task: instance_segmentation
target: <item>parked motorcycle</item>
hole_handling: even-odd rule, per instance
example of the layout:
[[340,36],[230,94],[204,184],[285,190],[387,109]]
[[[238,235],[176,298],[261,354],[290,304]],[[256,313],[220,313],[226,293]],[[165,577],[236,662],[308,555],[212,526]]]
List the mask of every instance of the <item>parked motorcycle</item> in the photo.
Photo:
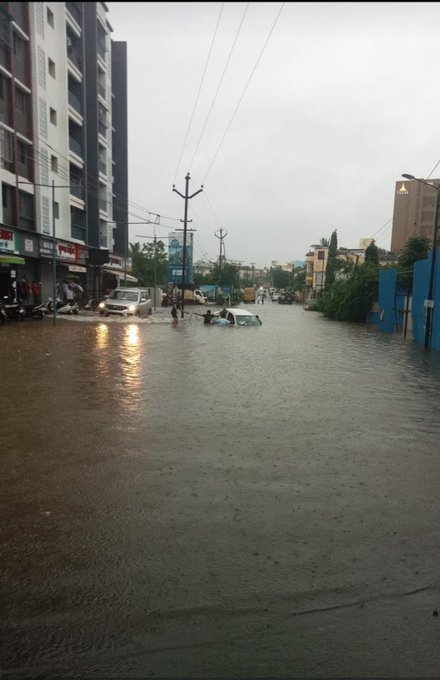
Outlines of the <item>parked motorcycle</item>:
[[14,302],[9,298],[6,295],[0,303],[0,309],[3,321],[10,320],[24,320],[26,313],[24,306],[19,302]]
[[29,318],[37,320],[39,320],[43,319],[44,315],[44,313],[42,309],[41,310],[41,305],[35,306],[37,305],[24,305],[25,311],[25,318]]
[[[78,314],[79,310],[79,306],[77,302],[73,300],[68,301],[64,302],[57,300],[57,314],[65,314],[69,315],[74,314]],[[62,302],[60,306],[58,306],[58,302]]]
[[[79,308],[77,301],[70,301],[66,302],[57,297],[56,306],[57,314],[78,314]],[[37,307],[45,315],[53,314],[53,300],[50,296],[45,304],[43,303]]]

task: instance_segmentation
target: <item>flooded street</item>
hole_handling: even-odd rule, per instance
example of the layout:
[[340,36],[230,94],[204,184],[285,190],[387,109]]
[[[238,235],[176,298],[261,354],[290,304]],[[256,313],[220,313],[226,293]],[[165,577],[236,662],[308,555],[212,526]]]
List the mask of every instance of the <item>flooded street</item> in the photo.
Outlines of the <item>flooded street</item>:
[[0,666],[3,676],[223,677],[438,676],[440,672],[439,562],[440,484],[440,357],[398,337],[381,335],[374,328],[330,322],[298,305],[286,306],[268,302],[248,308],[260,315],[263,326],[247,328],[204,326],[200,318],[188,317],[174,328],[167,310],[159,310],[152,319],[136,322],[79,318],[5,324],[0,328],[2,409],[1,533],[2,633]]

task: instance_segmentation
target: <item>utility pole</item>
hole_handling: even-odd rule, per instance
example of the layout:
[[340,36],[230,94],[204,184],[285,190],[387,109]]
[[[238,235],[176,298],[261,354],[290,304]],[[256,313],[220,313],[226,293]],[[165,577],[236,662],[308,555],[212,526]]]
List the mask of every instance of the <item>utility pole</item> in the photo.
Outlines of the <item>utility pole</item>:
[[185,178],[185,193],[184,195],[177,190],[174,184],[172,190],[180,195],[185,200],[184,211],[183,245],[182,268],[182,283],[181,287],[182,293],[181,317],[183,320],[184,314],[185,283],[186,271],[186,240],[187,234],[188,212],[188,201],[199,193],[203,191],[203,184],[200,189],[191,195],[188,194],[190,176],[189,171]]
[[215,232],[215,235],[220,241],[219,266],[219,271],[220,273],[222,269],[226,259],[225,253],[224,240],[229,232],[226,231],[223,236],[223,229],[221,228],[219,229],[220,233],[220,236],[217,235],[217,232]]

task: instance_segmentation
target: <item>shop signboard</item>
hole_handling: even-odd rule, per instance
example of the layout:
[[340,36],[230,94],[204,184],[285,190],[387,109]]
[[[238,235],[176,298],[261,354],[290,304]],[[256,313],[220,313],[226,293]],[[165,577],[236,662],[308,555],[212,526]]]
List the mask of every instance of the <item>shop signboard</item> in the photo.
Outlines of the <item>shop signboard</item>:
[[57,257],[58,259],[66,262],[70,262],[74,263],[76,260],[76,245],[72,243],[61,241],[57,241]]
[[[63,241],[56,241],[56,257],[58,261],[67,263],[68,264],[85,264],[88,256],[88,247]],[[40,238],[40,256],[51,258],[53,257],[53,240],[50,239]]]
[[12,230],[4,228],[0,228],[0,250],[5,251],[11,252],[15,252],[16,248],[15,243],[15,232]]
[[39,244],[40,242],[40,256],[44,257],[48,257],[52,258],[53,254],[53,241],[48,239],[41,238]]
[[17,233],[16,235],[16,239],[18,251],[21,255],[28,257],[38,257],[38,242],[36,236],[28,235]]

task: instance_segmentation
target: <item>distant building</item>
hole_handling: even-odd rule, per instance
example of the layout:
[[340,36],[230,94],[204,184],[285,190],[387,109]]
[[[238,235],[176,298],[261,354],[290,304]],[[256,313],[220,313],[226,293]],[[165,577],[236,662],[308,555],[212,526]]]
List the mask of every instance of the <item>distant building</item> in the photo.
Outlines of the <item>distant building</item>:
[[[305,283],[308,294],[315,296],[319,294],[324,290],[325,284],[325,275],[328,259],[329,246],[312,245],[306,256],[306,272]],[[365,262],[365,248],[354,249],[350,249],[339,247],[337,253],[337,257],[352,261],[356,266]]]
[[[406,179],[395,183],[395,193],[391,243],[391,250],[393,254],[398,255],[410,237],[415,236],[427,238],[432,240],[435,222],[436,190],[429,187],[418,181]],[[436,187],[440,186],[440,179],[425,180]]]

